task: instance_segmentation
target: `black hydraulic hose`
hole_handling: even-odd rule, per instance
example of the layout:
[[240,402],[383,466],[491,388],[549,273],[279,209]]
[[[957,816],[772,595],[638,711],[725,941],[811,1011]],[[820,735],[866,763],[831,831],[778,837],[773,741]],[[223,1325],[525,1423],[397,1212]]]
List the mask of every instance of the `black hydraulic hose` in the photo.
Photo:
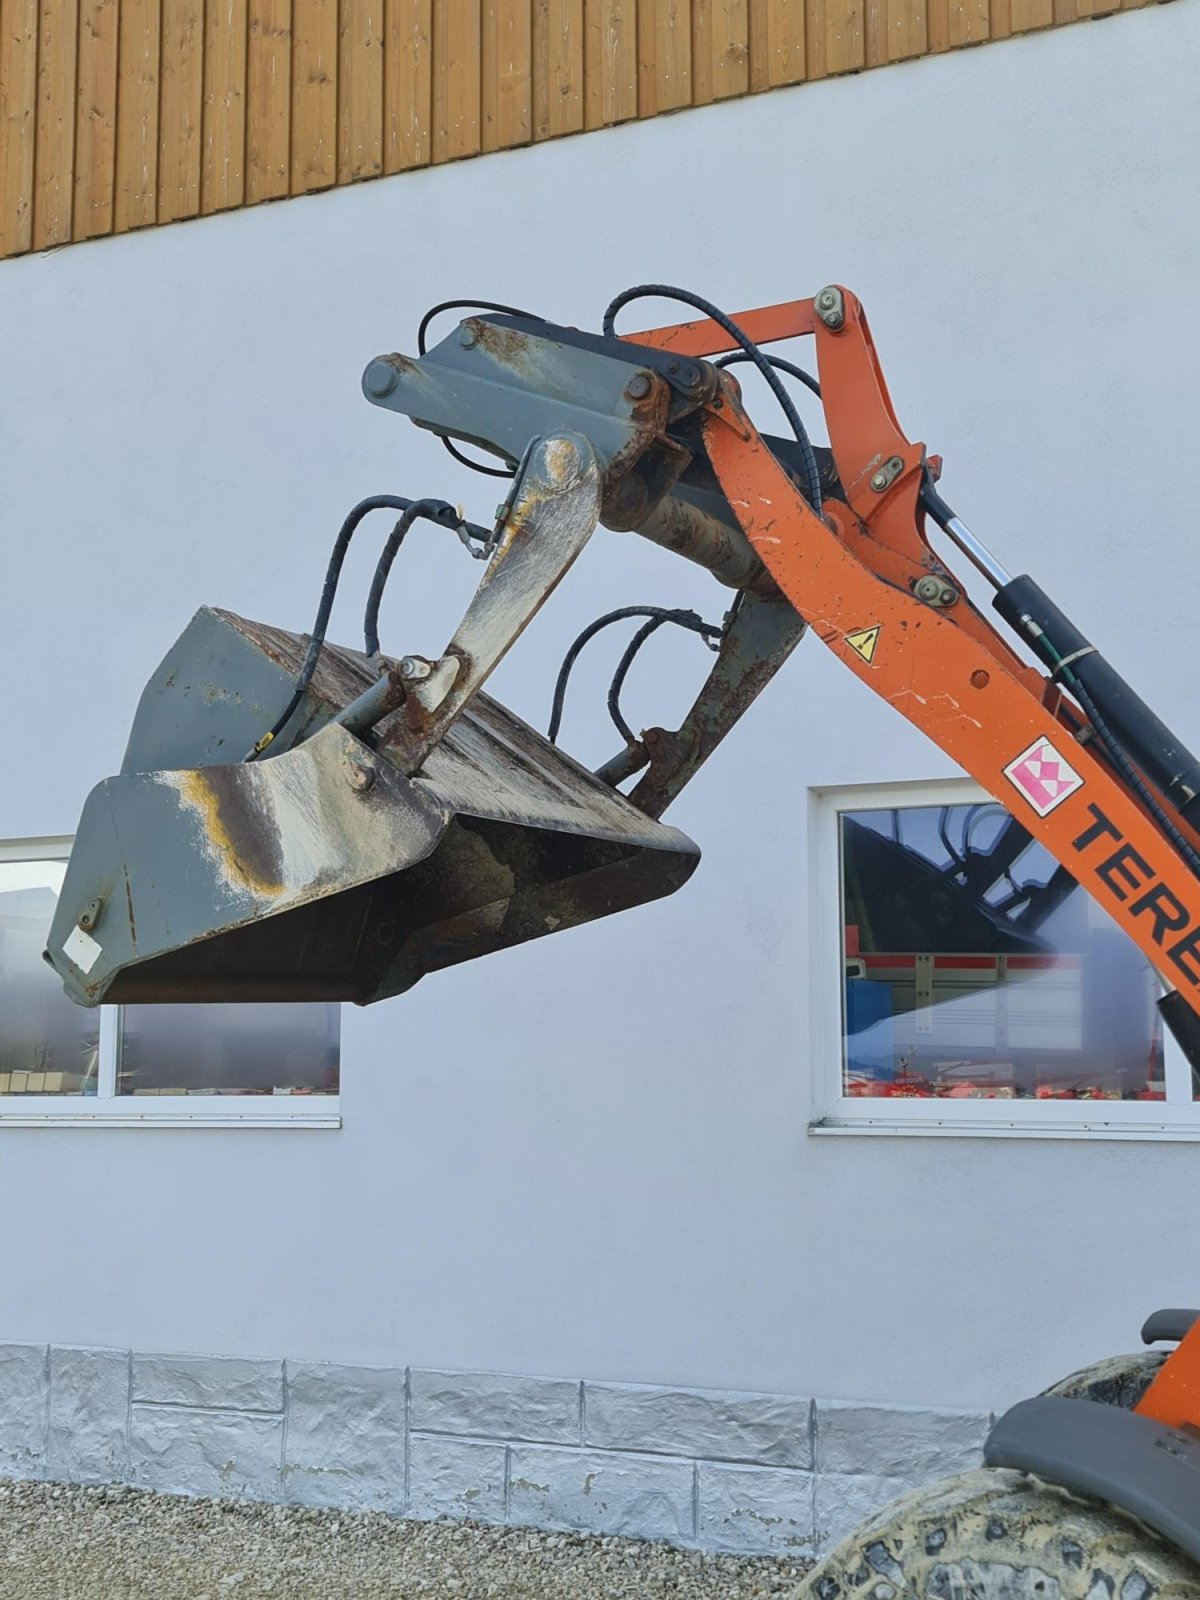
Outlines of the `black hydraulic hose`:
[[634,617],[650,618],[654,627],[640,629],[622,659],[609,691],[609,709],[614,721],[629,743],[634,742],[634,736],[621,717],[619,706],[614,707],[626,674],[638,649],[658,626],[669,622],[697,633],[708,640],[719,639],[724,631],[720,626],[706,623],[693,611],[652,606],[634,606],[617,609],[595,620],[579,634],[564,657],[555,685],[547,737],[551,743],[555,743],[560,729],[570,674],[579,655],[586,644],[604,628],[619,621]]
[[683,620],[680,616],[651,618],[637,631],[624,652],[612,679],[607,698],[608,711],[615,726],[628,745],[637,743],[637,737],[623,716],[620,706],[620,694],[629,671],[640,649],[658,629],[670,622],[704,633],[708,627],[692,612],[693,620]]
[[[1074,660],[1100,659],[1089,646],[1065,655],[1046,630],[1038,627],[1035,634],[1019,626],[1019,618],[1015,630],[1030,640],[1041,659],[1052,668],[1052,677],[1064,683],[1080,706],[1107,756],[1128,788],[1139,798],[1194,875],[1200,877],[1200,855],[1181,832],[1143,779],[1120,738],[1108,724],[1095,698],[1073,669]],[[1035,590],[1030,579],[1019,579],[1010,584],[1007,591],[1000,591],[999,599],[1010,602],[1013,590],[1022,593]],[[1013,604],[997,604],[997,609],[1009,620]],[[1117,682],[1130,693],[1122,681]],[[1074,644],[1073,635],[1067,642]]]
[[809,503],[819,514],[822,500],[819,470],[809,437],[792,399],[767,355],[734,321],[712,303],[689,291],[666,285],[650,284],[635,286],[618,295],[605,310],[602,327],[606,337],[615,337],[615,316],[624,306],[637,299],[646,298],[672,299],[691,306],[716,323],[734,340],[760,372],[776,397],[800,447]]
[[[788,374],[801,382],[817,397],[822,397],[819,381],[804,369],[786,359],[764,351],[760,351],[764,359],[773,367]],[[736,351],[713,363],[719,368],[723,369],[739,364],[748,363],[755,364],[752,357],[745,351]]]
[[[1194,875],[1200,878],[1200,856],[1178,829],[1127,756],[1120,742],[1109,728],[1091,696],[1068,666],[1060,666],[1057,673],[1075,696],[1108,755],[1129,787],[1135,792]],[[1157,1008],[1188,1061],[1191,1069],[1194,1095],[1200,1096],[1200,1019],[1186,999],[1176,990],[1168,990],[1158,999]]]
[[1200,855],[1180,831],[1144,781],[1118,739],[1109,727],[1089,692],[1067,665],[1058,668],[1058,674],[1078,701],[1103,747],[1129,788],[1133,790],[1195,876],[1200,877]]
[[[484,310],[530,318],[534,315],[511,306],[486,300],[464,299],[452,299],[440,303],[429,309],[422,318],[417,331],[418,355],[423,356],[427,353],[426,338],[429,325],[439,315],[449,310],[461,309]],[[495,467],[473,460],[461,452],[451,439],[441,436],[442,445],[454,459],[471,470],[489,476],[510,479],[516,475],[513,470],[502,467]]]
[[536,320],[535,314],[504,304],[486,300],[472,299],[451,299],[439,303],[428,310],[422,318],[417,331],[418,355],[423,356],[427,353],[426,338],[428,327],[436,317],[449,310],[461,309],[484,310]]
[[420,519],[432,521],[441,526],[457,530],[464,522],[456,507],[438,499],[426,498],[408,503],[388,539],[381,554],[373,576],[364,616],[364,652],[370,659],[379,654],[378,621],[381,604],[392,565],[403,541],[414,522]]
[[620,694],[626,677],[640,649],[655,632],[667,622],[668,618],[651,618],[636,632],[626,649],[615,672],[608,691],[607,706],[611,719],[628,746],[637,742],[636,735],[623,716],[620,707]]
[[373,511],[383,509],[406,511],[412,503],[407,497],[383,494],[369,497],[359,502],[348,514],[337,536],[328,563],[316,618],[305,657],[295,681],[292,695],[286,707],[270,729],[256,743],[243,759],[252,762],[273,742],[289,721],[310,685],[322,648],[345,556],[354,533],[365,517]]
[[1079,684],[1100,712],[1113,739],[1162,792],[1193,828],[1200,822],[1200,759],[1168,728],[1077,627],[1026,574],[1010,580],[993,596],[993,606],[1051,669],[1054,678]]

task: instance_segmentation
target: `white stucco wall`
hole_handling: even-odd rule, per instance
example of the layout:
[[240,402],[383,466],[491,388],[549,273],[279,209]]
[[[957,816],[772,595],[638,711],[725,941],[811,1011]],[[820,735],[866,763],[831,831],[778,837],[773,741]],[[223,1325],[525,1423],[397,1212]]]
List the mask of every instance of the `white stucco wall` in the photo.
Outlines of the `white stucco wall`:
[[[330,540],[345,509],[365,492],[440,493],[485,516],[495,496],[413,429],[361,400],[358,375],[376,351],[412,348],[418,314],[436,298],[475,292],[593,327],[610,295],[633,281],[679,281],[734,309],[847,282],[865,301],[903,423],[946,457],[945,492],[1015,571],[1031,569],[1163,712],[1195,733],[1194,638],[1200,591],[1192,505],[1200,368],[1199,6],[1180,0],[1128,16],[314,197],[0,264],[0,501],[4,604],[0,838],[70,832],[89,785],[116,768],[141,683],[197,605],[208,601],[301,630],[309,625]],[[810,642],[671,815],[707,852],[688,890],[660,905],[428,980],[408,997],[345,1016],[341,1132],[0,1130],[0,1338],[609,1377],[961,1406],[1000,1406],[1082,1360],[1132,1344],[1143,1312],[1200,1294],[1177,1224],[1200,1206],[1200,1149],[1184,1144],[810,1138],[805,795],[811,785],[944,775],[947,761]],[[601,534],[495,683],[498,694],[542,726],[557,659],[577,628],[607,606],[636,600],[721,606],[709,580],[634,539]],[[386,611],[388,648],[438,649],[478,572],[428,531],[405,549]],[[677,714],[708,660],[691,641],[669,639],[629,685],[645,722]],[[586,759],[608,755],[599,665],[574,688],[566,741]],[[332,633],[352,641],[382,524],[352,554]]]

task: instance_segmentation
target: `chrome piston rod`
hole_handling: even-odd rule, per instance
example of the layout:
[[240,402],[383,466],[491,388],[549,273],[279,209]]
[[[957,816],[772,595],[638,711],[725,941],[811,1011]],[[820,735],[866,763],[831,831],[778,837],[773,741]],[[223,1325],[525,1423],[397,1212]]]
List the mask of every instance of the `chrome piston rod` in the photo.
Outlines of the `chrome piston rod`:
[[927,477],[921,491],[920,500],[921,507],[938,525],[957,547],[988,580],[997,589],[1003,588],[1013,580],[1011,575],[940,496]]

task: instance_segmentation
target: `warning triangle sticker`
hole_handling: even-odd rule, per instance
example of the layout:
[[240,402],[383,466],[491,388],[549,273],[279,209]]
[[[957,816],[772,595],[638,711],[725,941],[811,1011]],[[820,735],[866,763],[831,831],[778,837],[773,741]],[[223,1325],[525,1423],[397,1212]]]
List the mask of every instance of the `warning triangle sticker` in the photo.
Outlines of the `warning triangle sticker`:
[[846,634],[843,641],[866,662],[872,663],[881,629],[880,624]]

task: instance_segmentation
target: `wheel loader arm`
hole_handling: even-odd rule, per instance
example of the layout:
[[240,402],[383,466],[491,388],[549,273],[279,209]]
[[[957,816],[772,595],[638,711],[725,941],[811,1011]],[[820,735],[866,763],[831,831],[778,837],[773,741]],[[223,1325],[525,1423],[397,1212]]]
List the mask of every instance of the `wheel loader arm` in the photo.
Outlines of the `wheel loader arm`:
[[[402,528],[394,531],[372,588],[365,654],[323,652],[323,623],[356,507],[338,539],[314,636],[307,643],[248,622],[197,619],[144,695],[122,772],[88,802],[47,951],[75,998],[93,1005],[103,996],[157,997],[223,999],[227,956],[238,955],[242,998],[279,993],[273,918],[288,952],[292,997],[379,999],[436,967],[642,902],[683,882],[696,848],[656,822],[810,629],[852,673],[946,751],[1095,898],[1144,953],[1167,987],[1162,1013],[1196,1068],[1200,1063],[1200,765],[1028,577],[1012,578],[948,507],[935,486],[941,464],[901,431],[860,302],[845,288],[727,318],[692,295],[666,291],[707,309],[701,318],[623,338],[612,327],[617,309],[659,285],[619,296],[598,335],[514,312],[470,317],[427,353],[376,357],[362,378],[368,400],[444,437],[481,446],[512,468],[515,484],[492,533],[460,525],[489,563],[464,621],[441,655],[380,654],[373,618]],[[736,594],[722,628],[684,619],[720,642],[711,674],[680,728],[633,731],[614,713],[627,745],[592,775],[531,729],[497,738],[471,717],[487,675],[529,621],[596,524],[640,534],[702,566]],[[351,880],[329,859],[315,877],[306,844],[294,838],[282,777],[261,779],[278,804],[267,818],[237,760],[289,763],[300,818],[333,836],[344,820],[317,743],[330,720],[358,742],[344,779],[364,806],[384,804],[385,784],[367,781],[362,766],[399,778],[393,801],[431,853],[416,901],[417,859]],[[759,346],[800,336],[812,337],[830,446],[814,448]],[[757,431],[732,371],[712,358],[735,350],[771,379],[797,436],[787,441]],[[994,588],[993,606],[1042,665],[1020,656],[928,542],[930,516]],[[125,806],[170,795],[157,865]],[[180,908],[176,872],[215,887],[205,903]],[[362,505],[431,506],[452,527],[452,506],[383,496]],[[453,867],[455,911],[442,889],[441,861]],[[463,842],[477,826],[500,831],[485,844]],[[482,863],[473,881],[463,865],[473,849]],[[342,921],[358,930],[344,958]],[[556,796],[578,794],[565,814]]]
[[[1165,984],[1164,1017],[1200,1067],[1200,764],[1028,577],[1012,578],[943,501],[935,486],[941,463],[900,428],[863,309],[854,294],[834,284],[814,296],[713,321],[709,316],[620,338],[588,334],[520,316],[474,317],[419,361],[391,355],[372,363],[363,379],[367,397],[449,437],[474,441],[513,461],[532,430],[575,426],[592,441],[602,468],[601,520],[611,528],[632,529],[698,562],[740,592],[713,672],[680,730],[650,729],[599,770],[613,784],[645,767],[632,802],[657,818],[809,628],[863,683],[918,727],[1007,809],[1102,906],[1142,950]],[[794,445],[758,432],[732,373],[709,360],[740,347],[811,336],[831,450],[817,452],[820,480],[817,506]],[[992,587],[994,607],[1049,671],[1028,663],[975,604],[926,536],[930,515]]]

